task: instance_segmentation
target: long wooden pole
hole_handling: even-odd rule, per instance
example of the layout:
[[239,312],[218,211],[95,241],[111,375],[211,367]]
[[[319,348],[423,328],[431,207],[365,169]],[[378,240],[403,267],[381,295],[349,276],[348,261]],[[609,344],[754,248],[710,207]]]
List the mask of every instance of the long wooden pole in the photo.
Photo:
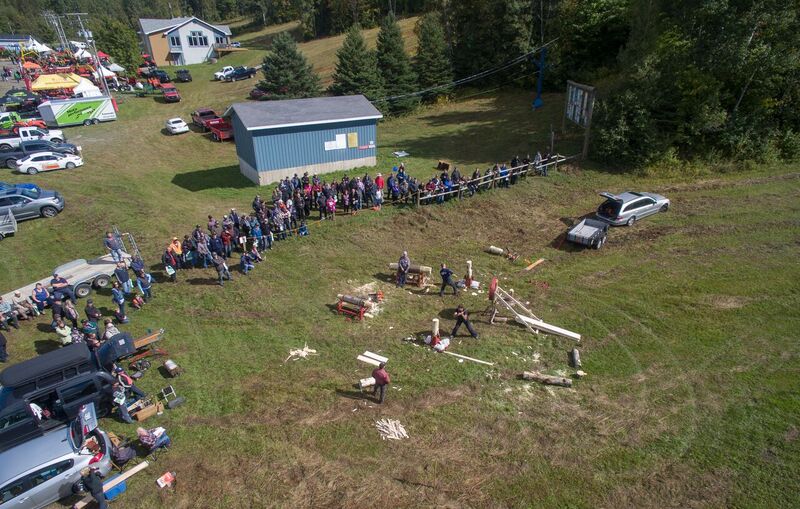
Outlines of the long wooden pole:
[[493,366],[494,364],[493,362],[489,362],[477,359],[447,351],[443,351],[442,353],[456,357],[462,359],[486,365]]
[[[117,477],[103,484],[103,491],[106,492],[129,478],[140,471],[148,467],[149,463],[146,461],[141,462],[129,470],[123,473]],[[91,496],[87,496],[82,499],[73,505],[73,509],[81,509],[85,507],[94,500]]]

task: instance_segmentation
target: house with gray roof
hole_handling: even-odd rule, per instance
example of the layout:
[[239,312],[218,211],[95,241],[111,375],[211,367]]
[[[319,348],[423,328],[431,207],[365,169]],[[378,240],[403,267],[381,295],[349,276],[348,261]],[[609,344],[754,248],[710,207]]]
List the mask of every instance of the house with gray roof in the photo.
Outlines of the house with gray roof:
[[258,185],[265,185],[297,174],[301,176],[306,172],[310,175],[376,165],[377,145],[377,122],[383,115],[362,95],[235,103],[223,115],[231,118],[239,163],[241,173]]
[[219,48],[226,48],[230,46],[231,29],[226,25],[213,25],[193,16],[168,19],[151,19],[147,18],[139,19],[140,34],[145,52],[149,54],[158,66],[171,65],[184,65],[202,63],[217,54]]

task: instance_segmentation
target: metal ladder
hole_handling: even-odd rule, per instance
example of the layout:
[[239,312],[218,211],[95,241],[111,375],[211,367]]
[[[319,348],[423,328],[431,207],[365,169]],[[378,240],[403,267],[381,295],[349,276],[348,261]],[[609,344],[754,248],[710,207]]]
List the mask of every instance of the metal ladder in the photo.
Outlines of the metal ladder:
[[[116,225],[112,226],[115,237],[119,240],[122,245],[123,251],[129,254],[133,257],[137,257],[137,256],[143,260],[142,256],[134,237],[132,233],[127,232],[121,233]],[[125,238],[127,238],[132,250],[128,250],[128,249],[125,243]]]

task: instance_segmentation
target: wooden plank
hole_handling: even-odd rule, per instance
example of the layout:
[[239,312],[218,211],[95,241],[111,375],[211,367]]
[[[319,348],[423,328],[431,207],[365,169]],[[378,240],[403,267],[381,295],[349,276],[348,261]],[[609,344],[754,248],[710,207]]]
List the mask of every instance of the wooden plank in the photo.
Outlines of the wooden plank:
[[522,315],[517,315],[516,320],[524,325],[537,329],[543,332],[561,336],[580,341],[581,335],[577,333],[546,323],[540,320],[536,320]]
[[541,258],[534,262],[532,263],[523,270],[528,271],[529,271],[536,267],[545,261],[545,259]]
[[451,352],[445,351],[441,352],[461,359],[468,360],[474,362],[491,366],[495,365],[494,364],[493,362],[489,362],[469,357]]
[[369,351],[365,351],[362,355],[376,360],[380,362],[388,362],[388,358],[375,353]]
[[380,362],[376,360],[369,357],[366,357],[362,355],[358,355],[360,356],[357,356],[357,360],[376,366],[379,366]]
[[163,329],[160,330],[140,338],[134,339],[134,346],[137,350],[142,348],[148,345],[161,340],[163,333]]
[[[105,493],[117,485],[149,466],[148,461],[144,461],[134,466],[134,467],[115,478],[103,484],[103,489]],[[92,503],[94,499],[90,496],[87,496],[82,499],[73,505],[73,509],[81,509]]]

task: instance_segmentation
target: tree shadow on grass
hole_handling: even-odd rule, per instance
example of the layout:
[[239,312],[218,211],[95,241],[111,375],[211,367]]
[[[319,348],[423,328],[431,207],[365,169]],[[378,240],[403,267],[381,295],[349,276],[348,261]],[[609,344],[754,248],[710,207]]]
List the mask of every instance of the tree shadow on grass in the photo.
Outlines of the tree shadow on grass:
[[211,189],[227,188],[240,189],[251,187],[255,187],[253,183],[241,174],[238,166],[228,166],[224,167],[193,171],[177,174],[172,178],[172,183],[189,191],[196,192]]

